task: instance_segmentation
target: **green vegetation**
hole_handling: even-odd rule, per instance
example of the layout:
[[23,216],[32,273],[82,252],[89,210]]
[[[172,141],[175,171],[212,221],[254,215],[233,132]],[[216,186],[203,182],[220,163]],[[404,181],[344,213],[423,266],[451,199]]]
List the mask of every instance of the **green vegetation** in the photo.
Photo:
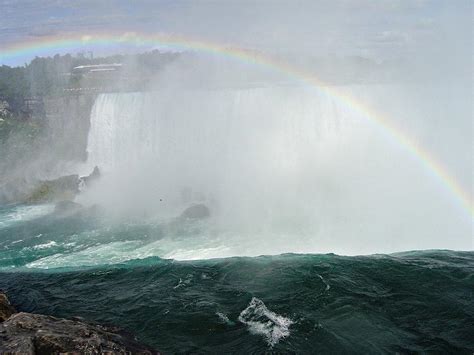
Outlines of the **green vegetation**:
[[[74,159],[85,154],[80,142],[67,140],[67,135],[75,126],[79,131],[85,126],[77,122],[68,126],[69,110],[79,109],[75,107],[57,107],[53,105],[68,105],[70,95],[80,95],[85,87],[87,92],[123,91],[147,89],[147,85],[152,82],[158,71],[175,59],[180,54],[153,52],[134,55],[118,55],[101,58],[88,58],[84,56],[60,55],[44,58],[34,58],[29,64],[19,67],[0,66],[0,201],[25,201],[32,203],[44,201],[69,199],[76,193],[74,184],[62,186],[62,182],[34,181],[43,175],[48,175],[55,167],[70,158]],[[99,70],[105,68],[75,68],[79,66],[97,65],[98,64],[122,64],[111,66],[112,70]],[[54,131],[62,122],[67,128],[57,136]],[[85,102],[86,107],[89,98],[93,100],[93,96],[84,96],[72,102]],[[53,121],[49,120],[49,113],[53,117]],[[46,112],[51,109],[55,112]]]
[[[45,122],[30,119],[33,114],[39,117],[44,113],[34,105],[38,104],[41,109],[42,98],[48,96],[67,95],[69,89],[84,87],[103,88],[107,90],[133,90],[142,89],[153,78],[155,73],[177,58],[178,54],[174,53],[163,53],[156,50],[151,52],[133,55],[116,55],[99,58],[88,58],[82,55],[75,57],[69,54],[43,58],[37,57],[23,67],[0,66],[0,147],[13,132],[25,138],[34,139],[41,131]],[[119,72],[102,74],[77,71],[73,68],[83,65],[112,64],[116,63],[122,64]]]
[[[23,101],[25,97],[29,95],[29,84],[27,78],[27,71],[25,67],[21,67],[13,68],[4,65],[0,67],[0,100],[8,102],[9,108],[18,109],[23,105]],[[5,117],[0,117],[1,118],[5,119]]]
[[11,169],[21,166],[24,160],[31,156],[32,153],[37,154],[46,136],[42,134],[46,128],[43,121],[33,120],[27,120],[19,117],[12,112],[8,103],[0,100],[0,157],[0,171],[5,171],[6,168]]
[[0,102],[0,142],[5,141],[14,132],[22,132],[25,137],[29,138],[33,138],[41,131],[41,126],[39,122],[35,122],[26,120],[18,119],[12,111],[8,102],[4,100]]
[[97,79],[102,81],[101,86],[108,85],[112,81],[115,86],[117,82],[117,77],[111,78],[106,76],[90,79],[87,74],[73,71],[74,67],[85,65],[110,64],[118,63],[123,65],[122,72],[124,81],[129,82],[132,76],[135,82],[146,83],[156,72],[175,59],[180,54],[172,53],[163,53],[156,50],[150,52],[133,55],[118,55],[96,58],[88,58],[84,56],[75,57],[69,54],[50,57],[36,57],[29,63],[21,67],[0,66],[0,101],[5,101],[9,104],[9,108],[14,116],[19,116],[24,108],[24,102],[26,98],[50,96],[64,94],[64,89],[80,87],[84,80],[97,84]]

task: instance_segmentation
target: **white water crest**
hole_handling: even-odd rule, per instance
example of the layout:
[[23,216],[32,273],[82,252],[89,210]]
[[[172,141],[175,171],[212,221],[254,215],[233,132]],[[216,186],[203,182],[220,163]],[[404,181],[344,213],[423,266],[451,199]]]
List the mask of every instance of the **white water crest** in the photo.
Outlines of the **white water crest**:
[[42,205],[26,205],[16,206],[12,208],[6,208],[0,211],[0,229],[2,228],[9,227],[18,223],[29,221],[42,216],[46,215],[50,213],[54,210],[54,205],[50,204],[44,204]]
[[[81,197],[81,202],[98,203],[117,216],[132,216],[146,221],[171,220],[192,203],[204,203],[211,209],[209,229],[200,230],[195,243],[184,237],[171,251],[172,238],[164,238],[170,243],[159,247],[159,256],[181,259],[188,259],[297,252],[333,252],[347,254],[390,252],[401,250],[435,248],[469,249],[471,225],[454,199],[412,154],[374,121],[362,115],[336,97],[314,87],[298,86],[180,90],[168,89],[144,93],[120,93],[99,95],[93,107],[88,142],[88,167],[99,166],[102,172],[102,179]],[[361,101],[377,107],[393,117],[416,137],[430,136],[423,123],[426,117],[436,118],[435,109],[412,105],[399,95],[400,89],[381,85],[360,85],[337,88]],[[421,90],[413,87],[410,95]]]
[[269,345],[272,346],[276,345],[281,339],[289,336],[290,332],[289,328],[294,322],[290,319],[277,314],[269,310],[266,306],[263,301],[255,297],[253,297],[248,306],[248,307],[241,312],[238,318],[240,322],[247,325],[250,333],[263,336]]

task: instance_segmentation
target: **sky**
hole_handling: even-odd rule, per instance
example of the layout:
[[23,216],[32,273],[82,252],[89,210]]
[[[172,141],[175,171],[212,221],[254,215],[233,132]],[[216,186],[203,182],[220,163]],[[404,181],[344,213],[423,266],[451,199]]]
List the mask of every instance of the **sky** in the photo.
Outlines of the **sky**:
[[[469,0],[444,1],[440,0],[339,0],[327,1],[305,0],[138,0],[129,1],[121,0],[0,0],[0,60],[0,64],[20,65],[33,58],[27,57],[3,58],[1,52],[13,44],[47,37],[108,32],[120,33],[136,32],[176,34],[224,44],[281,53],[302,53],[314,55],[357,55],[379,60],[397,60],[418,55],[443,56],[455,54],[458,58],[472,56],[472,26],[473,2]],[[41,56],[57,54],[53,51],[37,54]]]

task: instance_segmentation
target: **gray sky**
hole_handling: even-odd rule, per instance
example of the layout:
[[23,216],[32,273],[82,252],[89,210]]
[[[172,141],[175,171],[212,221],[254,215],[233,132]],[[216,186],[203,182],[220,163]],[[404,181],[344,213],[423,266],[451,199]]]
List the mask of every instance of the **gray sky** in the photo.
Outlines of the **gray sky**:
[[[1,49],[15,43],[46,36],[102,32],[161,32],[192,36],[222,43],[279,52],[307,53],[319,55],[361,55],[379,60],[404,58],[417,55],[440,56],[471,56],[473,5],[472,0],[338,0],[328,1],[306,0],[152,0],[79,0],[75,1],[59,0],[0,0],[0,64],[22,64],[31,58],[2,58]],[[52,52],[38,55],[56,54]]]

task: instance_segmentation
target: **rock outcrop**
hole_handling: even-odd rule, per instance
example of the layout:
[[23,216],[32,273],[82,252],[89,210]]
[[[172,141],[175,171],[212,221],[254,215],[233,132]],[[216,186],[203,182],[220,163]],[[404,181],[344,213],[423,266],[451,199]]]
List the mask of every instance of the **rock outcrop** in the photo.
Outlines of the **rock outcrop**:
[[140,344],[130,335],[117,328],[90,324],[78,319],[70,320],[43,315],[21,312],[17,314],[5,295],[0,292],[0,353],[45,354],[75,353],[80,354],[101,354],[105,353],[132,354],[159,354],[156,350]]
[[88,176],[83,176],[79,177],[77,174],[62,176],[55,179],[47,180],[30,179],[22,178],[13,179],[0,185],[0,204],[16,204],[20,203],[33,204],[46,203],[62,201],[72,201],[83,189],[91,186],[94,182],[100,178],[100,169],[96,166]]
[[208,207],[206,205],[202,204],[196,204],[187,208],[180,216],[180,218],[189,219],[201,219],[208,218],[210,215],[210,211]]
[[80,181],[78,175],[68,175],[52,180],[41,181],[38,185],[32,192],[27,199],[27,203],[38,203],[55,201],[68,200],[72,200],[79,192],[79,185]]
[[15,308],[11,305],[8,299],[5,294],[1,293],[0,294],[0,323],[8,319],[12,315],[16,312]]

